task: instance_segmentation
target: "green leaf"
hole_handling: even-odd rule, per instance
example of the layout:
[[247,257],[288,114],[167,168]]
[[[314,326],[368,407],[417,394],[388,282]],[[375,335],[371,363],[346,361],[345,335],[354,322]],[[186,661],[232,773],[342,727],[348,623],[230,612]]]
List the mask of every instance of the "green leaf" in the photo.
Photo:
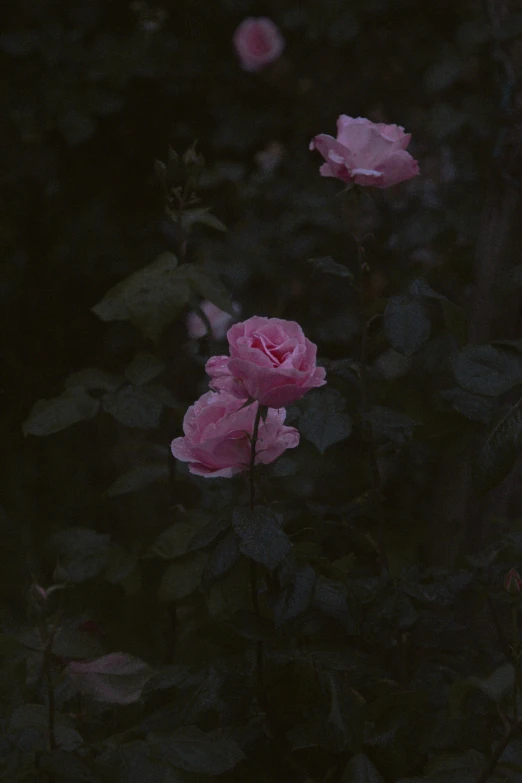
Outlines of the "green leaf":
[[321,390],[309,392],[303,399],[300,405],[299,422],[299,430],[304,437],[315,445],[322,455],[328,447],[344,440],[351,434],[352,426],[352,421],[346,410],[346,402],[344,398],[336,389],[327,388]]
[[194,538],[195,528],[192,523],[183,521],[178,521],[160,534],[160,535],[148,550],[147,556],[152,557],[158,557],[168,560],[174,559],[186,555],[190,541]]
[[274,639],[274,630],[272,622],[266,618],[259,616],[245,607],[242,607],[232,614],[227,620],[227,624],[241,637],[254,641],[266,641]]
[[96,390],[113,391],[120,387],[124,382],[123,376],[107,372],[98,368],[87,367],[81,370],[68,376],[65,382],[66,388],[78,386],[87,391]]
[[57,582],[65,582],[80,583],[96,577],[104,567],[110,543],[110,536],[100,534],[93,530],[78,527],[64,530],[52,537],[54,544],[57,549],[58,563],[55,569],[54,578]]
[[359,753],[350,760],[344,770],[340,783],[384,783],[383,779],[376,768],[370,760],[365,754]]
[[494,397],[503,394],[522,382],[522,356],[516,351],[499,349],[487,344],[482,345],[470,345],[463,349],[453,361],[453,369],[456,379],[460,386],[470,392],[481,395]]
[[198,224],[206,226],[222,232],[226,232],[227,228],[225,224],[212,214],[209,207],[202,207],[188,210],[184,210],[181,217],[181,224],[184,232],[188,232],[194,225]]
[[120,545],[115,544],[111,544],[107,556],[105,565],[103,575],[106,580],[114,584],[119,584],[126,583],[139,573],[137,556]]
[[185,783],[186,779],[185,774],[175,771],[167,760],[158,757],[150,743],[143,741],[134,741],[117,746],[108,762],[115,762],[117,769],[116,774],[111,763],[107,767],[107,774],[103,779],[117,783]]
[[313,267],[314,271],[321,273],[338,277],[348,278],[350,280],[355,279],[349,268],[337,262],[330,256],[325,257],[313,258],[308,259],[308,263]]
[[159,600],[163,602],[180,601],[186,598],[200,587],[203,569],[207,560],[207,554],[202,552],[196,552],[183,558],[176,560],[169,564],[162,577],[159,589]]
[[427,781],[430,783],[475,783],[479,779],[479,775],[483,770],[485,762],[485,758],[483,754],[475,750],[469,750],[464,753],[452,754],[446,754],[441,756],[437,756],[430,760],[426,766],[425,771],[428,775]]
[[190,551],[204,548],[213,542],[219,535],[230,527],[231,522],[229,517],[216,515],[213,519],[206,524],[201,530],[197,531],[189,543],[188,550]]
[[158,398],[158,393],[149,387],[137,387],[128,385],[116,391],[105,394],[102,399],[103,410],[110,414],[118,421],[126,426],[141,429],[155,429],[159,427],[164,404],[162,400]]
[[355,626],[351,611],[348,602],[346,587],[340,582],[328,578],[324,576],[319,576],[317,580],[312,606],[322,613],[340,623],[348,634],[355,634]]
[[274,621],[276,626],[280,626],[287,622],[292,621],[303,615],[309,607],[312,601],[314,594],[316,582],[316,574],[312,567],[308,565],[297,566],[290,583],[283,589],[276,602],[274,608]]
[[28,417],[23,424],[23,431],[24,435],[46,436],[63,430],[79,422],[93,418],[99,411],[99,402],[91,397],[77,386],[67,390],[60,396],[47,400],[39,400],[33,407]]
[[389,298],[384,314],[384,326],[386,334],[391,345],[395,350],[407,356],[412,355],[419,350],[429,337],[431,330],[431,325],[423,303],[419,299],[404,295]]
[[328,724],[333,730],[337,746],[341,750],[356,752],[360,750],[363,743],[363,739],[365,720],[365,700],[357,691],[349,687],[343,674],[333,671],[327,671],[323,675],[330,697],[330,705],[328,717]]
[[62,659],[79,659],[94,658],[102,655],[104,651],[103,646],[100,641],[95,635],[87,633],[76,628],[59,628],[53,640],[53,654]]
[[486,492],[501,482],[511,471],[520,454],[522,443],[522,414],[518,405],[514,406],[503,407],[494,421],[483,443],[473,459],[472,470],[474,481],[481,491]]
[[125,375],[132,384],[136,386],[140,386],[149,382],[155,378],[164,370],[166,365],[160,358],[153,354],[145,352],[140,352],[134,358],[125,370]]
[[406,415],[381,406],[374,406],[368,413],[366,417],[370,424],[375,439],[378,444],[382,443],[391,442],[399,446],[403,446],[411,436],[414,428],[419,422],[412,418]]
[[447,329],[457,340],[461,346],[467,342],[468,326],[467,316],[465,310],[452,302],[448,298],[434,290],[431,286],[421,279],[417,279],[410,284],[409,293],[413,296],[418,296],[433,300],[439,301],[441,305],[444,321]]
[[496,402],[493,398],[477,395],[467,391],[459,387],[455,387],[440,392],[440,396],[449,402],[456,411],[472,421],[489,422],[496,409]]
[[151,671],[148,665],[139,659],[124,653],[116,652],[88,662],[72,662],[67,665],[65,673],[74,683],[79,692],[98,701],[114,704],[130,704],[139,700],[144,687],[152,675]]
[[280,563],[290,550],[290,541],[278,523],[274,515],[267,507],[258,506],[252,511],[248,509],[238,509],[234,511],[233,520],[233,527],[240,539],[240,551],[248,557],[272,570]]
[[203,571],[202,580],[205,586],[209,586],[229,572],[238,560],[240,555],[240,541],[235,532],[231,530],[220,540],[211,552]]
[[220,623],[225,622],[239,610],[250,605],[250,597],[248,593],[249,577],[248,561],[243,558],[236,562],[231,570],[222,578],[212,583],[206,597],[209,616]]
[[[9,721],[9,730],[14,732],[32,729],[42,732],[45,743],[41,749],[48,749],[48,741],[49,711],[47,705],[25,703],[15,708]],[[73,727],[73,721],[67,716],[57,711],[54,715],[55,725],[55,738],[60,749],[67,750],[72,750],[80,746],[83,742],[82,738]],[[40,747],[41,743],[35,743],[36,748]]]
[[184,267],[177,269],[177,259],[172,253],[163,253],[151,264],[134,273],[112,288],[99,303],[91,309],[102,321],[129,320],[141,329],[146,336],[153,340],[157,339],[163,331],[182,311],[188,303],[191,294]]
[[113,496],[138,491],[160,480],[166,480],[169,475],[169,471],[166,458],[165,461],[136,467],[119,476],[108,489],[106,495]]
[[218,730],[206,733],[195,726],[185,726],[174,730],[166,737],[157,738],[154,744],[156,752],[169,761],[173,766],[191,773],[216,776],[234,768],[245,759],[244,753],[234,740],[228,736],[224,731]]
[[71,783],[99,783],[100,778],[96,772],[90,768],[86,762],[73,753],[62,750],[56,749],[55,750],[41,754],[39,758],[39,768],[46,771],[51,776],[63,783],[63,781],[71,781]]
[[233,316],[237,316],[228,291],[221,281],[211,276],[205,271],[195,264],[187,264],[182,268],[193,290],[203,298],[209,301],[222,310]]
[[515,675],[513,664],[509,662],[501,664],[488,678],[481,678],[473,676],[466,679],[466,681],[480,690],[493,701],[499,703],[511,693],[513,688]]
[[447,297],[435,291],[427,282],[420,278],[418,278],[411,282],[408,290],[410,295],[416,297],[423,297],[438,301],[445,301]]

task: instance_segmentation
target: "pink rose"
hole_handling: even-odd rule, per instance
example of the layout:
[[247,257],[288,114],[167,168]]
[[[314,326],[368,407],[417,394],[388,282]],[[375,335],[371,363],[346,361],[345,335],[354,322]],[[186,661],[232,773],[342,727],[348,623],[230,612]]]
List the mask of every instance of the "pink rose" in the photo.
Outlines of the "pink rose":
[[300,326],[295,322],[280,319],[254,316],[246,321],[236,324],[229,329],[227,335],[230,348],[230,357],[222,356],[213,357],[207,362],[206,371],[211,378],[210,387],[216,390],[224,390],[238,397],[254,399],[264,406],[279,408],[298,400],[309,390],[325,384],[325,369],[316,367],[316,345],[306,338]]
[[277,26],[269,18],[245,18],[236,29],[233,38],[233,42],[244,70],[251,71],[258,71],[271,63],[279,57],[285,47],[285,42]]
[[373,123],[367,119],[341,115],[337,121],[337,139],[325,134],[321,134],[315,137],[310,144],[310,149],[319,151],[326,161],[319,169],[322,176],[338,178],[347,183],[382,188],[389,187],[418,175],[419,171],[418,163],[406,150],[411,138],[411,134],[406,134],[401,126]]
[[[179,437],[172,441],[171,448],[174,457],[189,464],[190,473],[207,477],[230,477],[249,468],[251,443],[249,438],[252,434],[258,404],[251,404],[244,407],[244,401],[225,392],[207,392],[188,409],[183,422],[184,437]],[[299,433],[295,428],[284,425],[286,413],[284,409],[275,410],[270,409],[264,422],[260,421],[256,451],[256,464],[269,464],[279,457],[286,449],[297,447],[299,440]]]
[[[215,305],[209,301],[205,301],[200,304],[201,309],[208,319],[212,332],[212,336],[218,340],[223,338],[234,319],[230,314],[220,309]],[[187,329],[190,337],[194,339],[201,338],[207,334],[207,326],[200,316],[197,312],[190,312],[187,317]],[[235,303],[232,308],[237,312],[241,309]]]

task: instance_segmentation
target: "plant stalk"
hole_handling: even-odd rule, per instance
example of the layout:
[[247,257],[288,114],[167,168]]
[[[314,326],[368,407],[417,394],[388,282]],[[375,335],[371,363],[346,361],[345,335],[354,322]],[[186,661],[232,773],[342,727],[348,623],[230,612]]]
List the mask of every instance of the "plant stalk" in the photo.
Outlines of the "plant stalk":
[[[366,418],[369,411],[368,376],[366,367],[367,359],[367,348],[369,327],[375,316],[367,320],[365,312],[365,303],[366,283],[368,268],[364,255],[364,249],[358,237],[353,235],[357,248],[358,276],[358,284],[357,289],[359,297],[359,304],[361,320],[363,324],[361,338],[359,360],[359,375],[363,442],[369,459],[370,465],[371,486],[370,497],[375,500],[379,499],[381,492],[381,477],[376,457],[374,440],[370,425]],[[381,568],[384,575],[389,574],[389,565],[384,543],[384,519],[381,513],[379,524],[379,535],[378,545]]]
[[[250,492],[250,509],[254,513],[256,495],[255,472],[255,467],[256,449],[261,419],[261,406],[257,403],[257,409],[252,432],[251,441],[249,472]],[[262,640],[256,640],[256,664],[257,682],[260,701],[268,718],[268,703],[265,686],[264,667],[263,644]],[[250,573],[250,583],[253,608],[257,617],[261,619],[261,614],[259,602],[258,575],[258,564],[251,558],[249,563]]]
[[518,601],[513,603],[512,610],[512,651],[514,671],[514,678],[512,698],[513,714],[513,720],[516,724],[518,720],[518,660],[519,656],[518,625]]

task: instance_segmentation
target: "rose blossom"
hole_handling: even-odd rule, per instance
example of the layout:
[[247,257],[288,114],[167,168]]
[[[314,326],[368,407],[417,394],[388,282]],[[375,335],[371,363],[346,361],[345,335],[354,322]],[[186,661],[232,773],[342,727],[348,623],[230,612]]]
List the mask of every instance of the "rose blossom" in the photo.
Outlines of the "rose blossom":
[[233,38],[234,45],[244,70],[251,71],[258,71],[271,63],[279,57],[283,50],[285,45],[284,39],[276,25],[269,18],[245,18],[236,29]]
[[[222,310],[209,301],[205,301],[199,306],[209,321],[213,337],[219,340],[223,338],[234,319],[232,315]],[[207,334],[207,326],[200,316],[197,312],[190,312],[187,317],[186,323],[189,336],[194,339],[201,338]],[[240,310],[239,306],[235,302],[232,307],[237,314]]]
[[[244,405],[244,401],[225,392],[218,393],[210,391],[204,394],[187,410],[183,424],[185,436],[174,439],[171,444],[171,451],[175,458],[189,463],[190,473],[207,477],[230,477],[249,468],[251,453],[251,441],[258,404]],[[269,464],[279,457],[286,449],[297,447],[299,440],[299,433],[295,428],[284,425],[286,410],[269,410],[265,422],[260,421],[256,449],[256,464]]]
[[254,316],[246,321],[233,325],[228,331],[227,336],[230,348],[230,357],[214,356],[206,363],[206,371],[211,378],[210,387],[216,390],[225,390],[237,397],[256,400],[262,405],[274,408],[282,407],[299,399],[309,390],[325,384],[325,369],[316,367],[316,345],[306,338],[300,326],[295,322],[280,319]]
[[354,183],[358,185],[386,188],[416,176],[419,172],[418,163],[406,150],[411,138],[411,134],[407,134],[401,126],[373,123],[367,119],[340,115],[337,121],[337,139],[324,133],[314,137],[310,144],[310,149],[319,151],[326,161],[320,168],[321,176],[336,177],[347,183]]

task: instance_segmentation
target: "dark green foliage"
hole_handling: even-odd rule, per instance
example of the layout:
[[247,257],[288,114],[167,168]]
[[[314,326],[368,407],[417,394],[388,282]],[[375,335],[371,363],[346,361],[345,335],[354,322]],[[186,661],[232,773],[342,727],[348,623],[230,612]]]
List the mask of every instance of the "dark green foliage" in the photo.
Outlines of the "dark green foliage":
[[328,447],[348,438],[352,429],[352,421],[346,410],[346,405],[342,396],[334,389],[326,389],[319,391],[311,392],[300,402],[298,424],[301,434],[308,440],[314,444],[322,455]]
[[474,477],[481,491],[487,491],[503,480],[511,471],[519,455],[522,444],[522,415],[519,403],[517,405],[502,407],[488,429],[483,440],[480,444],[473,463]]
[[[509,569],[522,569],[522,510],[520,480],[522,349],[520,322],[520,160],[518,54],[521,20],[514,3],[393,0],[289,0],[259,5],[250,0],[181,0],[175,3],[23,0],[0,10],[2,169],[1,195],[2,413],[0,620],[0,780],[12,783],[479,783],[518,783],[522,775],[522,742],[512,714],[522,715],[519,596],[503,587]],[[300,431],[300,445],[270,465],[228,479],[196,476],[170,454],[188,406],[208,388],[203,366],[210,356],[227,353],[226,339],[188,336],[186,317],[206,300],[240,320],[255,314],[297,321],[315,344],[328,382],[287,409],[287,423]],[[320,157],[307,146],[316,133],[333,134],[339,113],[405,126],[421,174],[390,189],[351,189],[319,174]],[[260,73],[242,71],[231,40],[240,20],[263,14],[275,20],[287,42],[282,58]]]
[[246,509],[239,509],[234,512],[233,521],[234,530],[238,537],[240,551],[246,556],[272,570],[280,563],[290,550],[290,543],[274,513],[265,507],[257,506],[254,510]]
[[399,352],[409,356],[417,352],[429,337],[431,329],[430,321],[422,302],[418,299],[402,295],[391,297],[388,302],[384,315],[384,324],[387,336],[393,348]]

